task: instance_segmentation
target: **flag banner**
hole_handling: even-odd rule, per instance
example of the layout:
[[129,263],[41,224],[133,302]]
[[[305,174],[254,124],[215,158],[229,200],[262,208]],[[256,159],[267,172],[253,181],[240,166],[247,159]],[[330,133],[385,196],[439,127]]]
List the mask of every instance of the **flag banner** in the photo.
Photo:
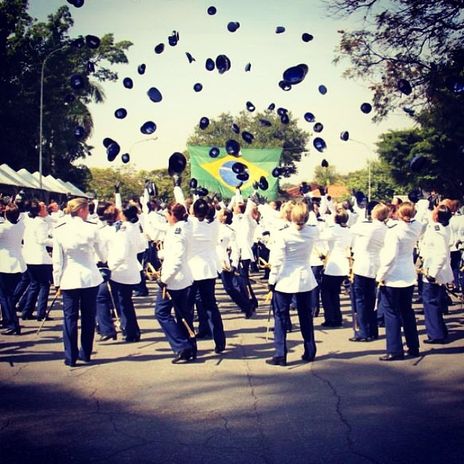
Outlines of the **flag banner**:
[[253,183],[258,182],[263,175],[269,184],[268,190],[258,190],[259,194],[269,200],[275,200],[278,194],[278,179],[272,176],[271,171],[279,165],[282,148],[250,149],[242,148],[240,157],[227,154],[224,148],[220,149],[218,156],[214,158],[209,155],[211,147],[207,146],[188,146],[191,168],[191,177],[197,179],[198,185],[206,188],[211,192],[220,193],[223,198],[231,198],[235,193],[235,189],[241,182],[238,178],[232,167],[238,162],[246,166],[245,172],[249,175],[248,180],[244,181],[240,191],[245,196],[251,195],[253,191]]

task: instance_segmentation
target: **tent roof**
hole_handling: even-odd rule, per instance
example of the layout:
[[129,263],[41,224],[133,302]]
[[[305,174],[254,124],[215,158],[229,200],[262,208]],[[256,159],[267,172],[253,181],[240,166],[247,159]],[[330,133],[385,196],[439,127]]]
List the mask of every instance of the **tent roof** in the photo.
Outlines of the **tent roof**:
[[14,185],[19,187],[23,187],[35,189],[36,187],[26,178],[19,173],[15,171],[6,164],[2,164],[0,167],[2,173],[6,175],[10,180],[8,183],[10,185]]

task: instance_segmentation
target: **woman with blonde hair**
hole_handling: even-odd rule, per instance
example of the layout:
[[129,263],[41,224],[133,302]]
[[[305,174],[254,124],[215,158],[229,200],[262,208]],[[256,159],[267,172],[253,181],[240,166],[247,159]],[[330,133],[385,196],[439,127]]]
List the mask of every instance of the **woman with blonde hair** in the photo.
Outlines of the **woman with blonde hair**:
[[377,274],[377,280],[380,285],[380,291],[385,317],[386,339],[386,349],[387,353],[379,358],[382,361],[392,361],[404,359],[403,343],[401,337],[401,327],[403,326],[404,333],[408,349],[407,356],[414,357],[419,356],[419,342],[415,317],[412,307],[413,290],[417,280],[416,270],[413,258],[413,253],[416,243],[423,231],[423,224],[414,220],[416,211],[413,204],[409,202],[403,202],[398,209],[398,222],[389,229],[385,237],[385,243],[380,255],[380,267]]
[[[52,261],[54,286],[62,292],[64,317],[63,334],[65,353],[65,364],[69,366],[75,366],[77,359],[90,363],[95,329],[96,299],[99,284],[103,281],[96,264],[95,253],[101,261],[104,261],[105,254],[99,238],[96,224],[87,221],[89,211],[87,198],[76,198],[69,201],[66,210],[71,218],[54,228]],[[78,329],[79,309],[81,313],[81,350],[78,349]]]
[[301,202],[293,205],[290,215],[290,226],[278,233],[271,251],[270,258],[271,269],[269,279],[269,289],[274,292],[273,301],[275,323],[274,336],[275,355],[267,363],[274,365],[286,366],[287,356],[286,336],[290,304],[293,296],[296,297],[299,321],[304,343],[304,352],[302,356],[303,360],[309,362],[314,360],[316,353],[316,346],[314,338],[314,331],[311,308],[311,293],[317,284],[310,266],[310,257],[313,245],[319,234],[318,229],[314,226],[306,224],[309,216],[308,208],[306,203]]

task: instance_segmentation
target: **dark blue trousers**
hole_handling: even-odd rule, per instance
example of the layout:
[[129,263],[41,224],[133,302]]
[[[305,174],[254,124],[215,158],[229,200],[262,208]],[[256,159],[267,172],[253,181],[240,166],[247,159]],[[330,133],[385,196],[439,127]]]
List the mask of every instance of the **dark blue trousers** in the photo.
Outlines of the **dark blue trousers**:
[[191,288],[189,305],[193,306],[195,297],[198,291],[203,307],[203,309],[207,317],[209,327],[211,331],[217,349],[222,350],[226,347],[226,341],[222,319],[221,315],[218,308],[215,295],[215,283],[216,279],[212,278],[213,279],[206,279],[194,281]]
[[374,338],[378,337],[378,333],[377,316],[375,311],[376,291],[376,283],[375,278],[370,278],[358,275],[354,275],[353,288],[356,311],[356,315],[358,324],[358,332],[354,335],[363,338]]
[[335,276],[324,274],[322,278],[321,291],[321,298],[324,311],[324,315],[325,323],[338,325],[342,323],[342,315],[340,305],[340,292],[342,283],[346,277],[344,276]]
[[112,312],[113,304],[110,292],[109,282],[103,282],[98,286],[98,290],[96,302],[96,319],[99,329],[100,334],[103,336],[107,336],[112,337],[116,335],[116,331],[113,320],[112,316]]
[[[63,336],[65,355],[65,359],[68,364],[74,364],[78,357],[85,360],[90,360],[92,352],[95,329],[96,299],[98,287],[90,287],[88,288],[62,290],[63,310],[64,315]],[[79,353],[78,346],[78,329],[79,309],[81,316],[81,348]]]
[[424,281],[422,294],[425,319],[425,323],[427,335],[430,340],[441,340],[446,339],[448,335],[448,331],[442,315],[448,310],[446,290],[444,286]]
[[247,259],[248,260],[240,260],[239,267],[239,284],[243,294],[245,295],[249,295],[249,298],[254,306],[256,307],[258,306],[258,302],[250,283],[249,274],[251,260]]
[[382,294],[381,298],[385,316],[386,341],[387,349],[387,353],[392,355],[403,354],[403,346],[401,334],[401,327],[403,327],[404,334],[408,348],[411,350],[419,350],[419,341],[415,316],[412,306],[412,301],[414,286],[405,287],[399,288],[395,287],[381,286],[379,290]]
[[239,307],[242,312],[247,312],[251,307],[251,303],[247,295],[248,293],[243,293],[243,287],[239,283],[237,277],[234,272],[228,271],[221,271],[221,280],[223,284],[224,289],[229,296],[235,304]]
[[313,316],[318,316],[320,311],[320,290],[322,281],[323,271],[323,265],[316,266],[311,266],[313,273],[318,285],[311,293],[311,304],[312,312]]
[[19,323],[14,303],[14,292],[17,285],[21,278],[21,273],[0,273],[0,305],[2,309],[3,328],[8,329],[15,329],[19,334],[20,328]]
[[111,280],[111,287],[116,306],[120,315],[121,325],[126,341],[138,341],[140,338],[140,328],[139,328],[132,298],[133,285],[119,283]]
[[286,357],[287,351],[286,340],[288,325],[290,304],[294,294],[296,296],[298,317],[299,319],[300,330],[303,338],[305,354],[310,358],[314,358],[316,354],[316,346],[314,336],[313,318],[311,308],[311,292],[304,292],[293,294],[274,291],[273,298],[273,305],[275,322],[274,335],[275,356],[282,357]]
[[[182,319],[185,319],[185,321],[193,331],[193,307],[188,303],[192,300],[189,297],[190,291],[190,287],[179,290],[168,290],[170,297],[163,298],[162,291],[158,290],[155,306],[155,316],[159,323],[173,351],[177,353],[187,349],[192,349],[196,353],[196,344],[195,339],[190,337],[187,329]],[[175,318],[171,312],[174,307]]]
[[37,304],[37,319],[45,317],[52,278],[52,264],[28,264],[27,267],[30,283],[26,293],[26,298],[23,313],[22,311],[23,317],[27,318],[31,316]]
[[30,282],[29,274],[26,270],[21,276],[20,280],[15,288],[13,300],[16,307],[16,304],[21,312],[25,310],[25,304],[26,300],[27,292]]
[[455,251],[451,251],[450,256],[450,265],[453,273],[454,281],[454,287],[459,290],[460,288],[460,281],[459,276],[460,268],[461,264],[462,252],[461,250],[457,250]]

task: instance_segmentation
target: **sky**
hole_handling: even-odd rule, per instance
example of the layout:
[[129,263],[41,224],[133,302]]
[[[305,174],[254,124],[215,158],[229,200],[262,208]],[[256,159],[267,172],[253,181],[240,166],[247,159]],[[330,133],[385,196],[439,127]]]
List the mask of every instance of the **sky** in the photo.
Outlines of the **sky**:
[[[70,36],[114,34],[115,41],[128,40],[134,44],[127,53],[130,63],[112,67],[119,75],[118,82],[102,84],[107,99],[102,104],[92,104],[90,108],[94,122],[94,130],[88,143],[95,147],[91,156],[81,162],[91,167],[123,166],[120,155],[112,164],[108,162],[102,140],[108,136],[120,144],[122,153],[128,152],[131,158],[130,165],[136,169],[153,169],[166,168],[169,155],[186,150],[186,142],[203,116],[213,119],[223,112],[237,115],[246,108],[246,102],[251,101],[258,111],[264,111],[270,103],[287,108],[298,120],[298,126],[312,135],[312,125],[304,120],[304,114],[310,110],[325,127],[321,135],[328,145],[324,153],[317,152],[312,145],[313,135],[308,144],[309,153],[304,156],[292,181],[311,180],[315,168],[324,158],[342,174],[365,167],[367,161],[376,159],[375,144],[380,133],[412,126],[412,122],[400,108],[381,123],[372,122],[373,113],[366,115],[360,111],[360,104],[373,101],[366,81],[347,80],[341,76],[348,63],[333,64],[340,29],[351,30],[360,26],[355,19],[337,19],[329,16],[322,0],[86,0],[83,7],[77,8],[62,0],[30,0],[29,13],[41,21],[63,4],[69,5],[75,23]],[[286,69],[302,63],[309,67],[306,78],[286,93],[277,85]],[[205,70],[205,60],[209,57],[214,59],[220,54],[226,54],[231,60],[231,70],[222,74]],[[154,121],[158,127],[151,136],[141,134],[140,127],[146,121]],[[147,97],[147,89],[157,87],[164,98],[156,104]],[[169,46],[167,39],[175,29],[179,34],[179,41],[176,47]],[[129,114],[124,120],[114,118],[114,111],[122,106]],[[226,29],[229,21],[238,21],[241,27],[233,34]],[[123,77],[132,77],[135,86],[128,91],[122,84]],[[161,42],[166,43],[163,54],[155,54],[154,47]],[[315,38],[306,44],[300,37],[305,31]],[[348,143],[339,139],[342,130],[351,133]],[[146,73],[142,76],[137,73],[137,66],[146,63]],[[195,92],[192,87],[198,82],[204,86],[202,92]],[[212,16],[206,12],[209,6],[215,6],[218,12]],[[322,83],[328,90],[325,96],[319,93],[318,88]],[[285,26],[285,33],[275,34],[276,26]],[[185,52],[190,52],[196,61],[189,64]],[[246,63],[251,63],[251,72],[245,72]]]

